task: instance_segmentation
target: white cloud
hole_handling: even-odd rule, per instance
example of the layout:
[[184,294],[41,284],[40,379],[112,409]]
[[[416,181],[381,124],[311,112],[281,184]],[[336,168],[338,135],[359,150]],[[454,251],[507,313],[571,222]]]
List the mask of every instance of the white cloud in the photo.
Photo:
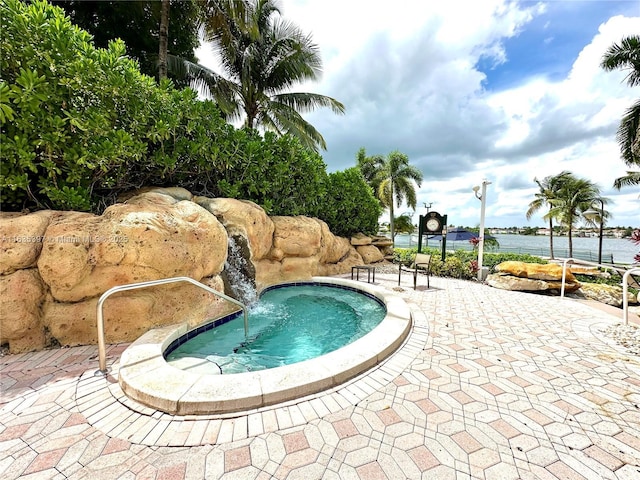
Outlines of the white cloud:
[[[602,24],[572,63],[565,78],[553,81],[546,76],[530,76],[506,91],[488,92],[483,88],[484,74],[474,67],[482,57],[506,68],[510,66],[502,41],[525,30],[531,21],[545,12],[545,5],[497,0],[474,2],[438,2],[407,0],[393,4],[376,0],[282,0],[283,15],[312,35],[323,56],[324,72],[321,82],[296,88],[332,96],[343,102],[348,110],[343,117],[319,110],[305,116],[324,135],[329,149],[323,155],[330,171],[352,167],[357,150],[364,145],[369,154],[386,154],[396,149],[408,154],[411,162],[423,171],[425,182],[419,190],[418,204],[433,202],[432,208],[447,214],[455,225],[477,225],[480,205],[470,188],[486,178],[492,181],[487,198],[487,224],[497,226],[526,225],[525,213],[536,189],[533,178],[556,174],[565,169],[597,182],[612,200],[613,217],[622,224],[638,224],[638,189],[611,190],[614,178],[624,175],[627,168],[620,159],[615,134],[620,118],[638,95],[638,89],[630,89],[624,81],[625,72],[605,72],[598,66],[605,50],[624,36],[640,31],[640,17],[605,17]],[[552,50],[559,40],[545,29],[541,43]],[[201,50],[197,55],[205,63],[215,61]],[[543,225],[541,217],[529,223]]]

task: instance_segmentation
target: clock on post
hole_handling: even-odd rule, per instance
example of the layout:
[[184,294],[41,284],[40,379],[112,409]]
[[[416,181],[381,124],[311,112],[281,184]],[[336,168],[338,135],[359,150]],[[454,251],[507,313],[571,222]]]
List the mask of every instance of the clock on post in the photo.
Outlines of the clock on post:
[[[447,215],[441,215],[437,212],[428,212],[425,216],[420,215],[418,245],[418,252],[421,253],[422,249],[422,239],[423,235],[442,235],[445,230],[447,222]],[[442,261],[444,262],[446,254],[446,236],[443,235],[441,243],[442,249]]]
[[435,212],[430,212],[423,217],[424,230],[426,234],[441,234],[444,228],[444,224],[443,217],[439,213]]

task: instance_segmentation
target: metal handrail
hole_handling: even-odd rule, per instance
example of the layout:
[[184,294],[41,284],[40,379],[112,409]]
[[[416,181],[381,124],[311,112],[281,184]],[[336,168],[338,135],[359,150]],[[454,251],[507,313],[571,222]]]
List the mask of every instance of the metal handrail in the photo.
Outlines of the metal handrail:
[[[628,278],[633,274],[640,274],[640,268],[632,268],[624,273],[622,277],[623,299],[623,303],[622,307],[623,311],[623,318],[624,324],[628,324]],[[570,262],[574,262],[583,265],[588,265],[616,270],[616,268],[610,265],[604,264],[600,264],[583,260],[572,258],[567,258],[563,260],[562,282],[561,289],[561,297],[564,297],[565,289],[567,264]]]
[[640,275],[640,268],[632,268],[623,274],[622,282],[623,288],[623,320],[625,325],[629,324],[628,323],[628,305],[629,299],[628,288],[628,280],[631,275],[635,273]]
[[226,295],[189,277],[174,277],[170,278],[123,285],[113,287],[103,293],[97,304],[97,321],[98,337],[99,359],[99,372],[105,375],[107,374],[106,361],[106,346],[104,330],[103,307],[103,303],[108,297],[114,293],[171,283],[182,282],[188,282],[224,299],[233,303],[241,308],[244,314],[244,323],[245,335],[248,335],[248,318],[246,306],[237,300]]

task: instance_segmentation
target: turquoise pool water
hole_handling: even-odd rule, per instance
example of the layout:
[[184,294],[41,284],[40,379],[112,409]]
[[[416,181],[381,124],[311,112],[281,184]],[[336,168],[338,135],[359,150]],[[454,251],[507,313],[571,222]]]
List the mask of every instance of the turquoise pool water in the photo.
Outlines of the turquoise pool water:
[[175,348],[170,347],[166,357],[169,363],[186,357],[202,359],[217,365],[222,373],[237,373],[267,369],[303,361],[328,353],[352,342],[369,332],[382,321],[386,314],[386,309],[380,301],[368,295],[352,290],[329,285],[299,284],[268,289],[261,296],[259,300],[249,311],[249,336],[245,338],[243,318],[239,316],[227,322],[198,334]]

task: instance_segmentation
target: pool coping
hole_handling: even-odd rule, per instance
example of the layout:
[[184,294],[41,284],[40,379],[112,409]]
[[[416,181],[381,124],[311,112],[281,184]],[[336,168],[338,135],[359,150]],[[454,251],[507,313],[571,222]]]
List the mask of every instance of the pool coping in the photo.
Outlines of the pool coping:
[[412,323],[411,310],[401,297],[376,285],[336,277],[314,277],[309,281],[356,288],[376,297],[384,303],[388,313],[376,328],[351,344],[322,356],[294,364],[255,372],[218,375],[199,374],[179,369],[167,363],[163,354],[168,345],[189,330],[186,323],[176,324],[151,330],[132,343],[121,355],[119,373],[119,384],[124,393],[132,399],[147,406],[173,415],[191,415],[228,413],[254,409],[295,399],[335,387],[373,367],[394,352],[408,336]]

